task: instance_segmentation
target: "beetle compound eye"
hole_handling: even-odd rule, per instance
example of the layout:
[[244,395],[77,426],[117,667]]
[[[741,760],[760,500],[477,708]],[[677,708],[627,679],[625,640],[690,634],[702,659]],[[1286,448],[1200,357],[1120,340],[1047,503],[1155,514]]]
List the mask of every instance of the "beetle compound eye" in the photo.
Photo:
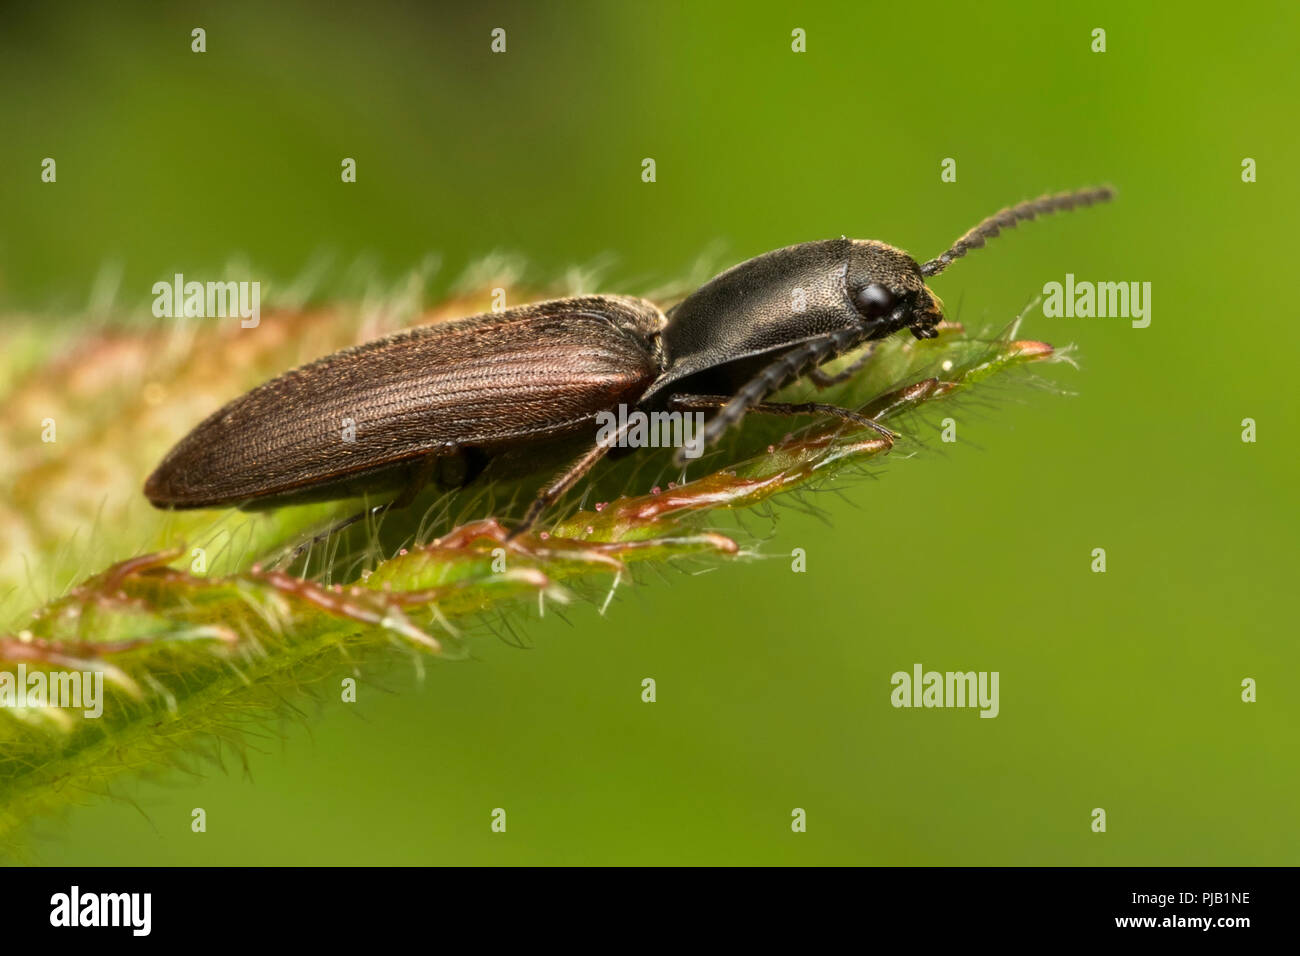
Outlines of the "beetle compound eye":
[[890,313],[895,306],[896,301],[892,292],[880,284],[872,283],[858,290],[855,296],[855,304],[859,311],[866,319],[871,320],[879,319]]

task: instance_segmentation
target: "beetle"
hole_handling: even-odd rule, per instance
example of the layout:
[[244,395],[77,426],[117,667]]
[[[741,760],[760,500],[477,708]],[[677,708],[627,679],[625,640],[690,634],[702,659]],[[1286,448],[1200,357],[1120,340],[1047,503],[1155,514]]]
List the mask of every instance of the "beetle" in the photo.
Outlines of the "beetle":
[[[855,411],[821,403],[772,404],[765,397],[806,374],[820,388],[848,378],[870,359],[870,350],[834,377],[819,369],[831,359],[905,329],[918,339],[936,337],[943,305],[925,284],[955,260],[1018,222],[1111,199],[1114,191],[1105,186],[1039,197],[1004,209],[976,225],[938,257],[922,263],[884,242],[843,238],[797,244],[747,260],[716,276],[664,313],[651,301],[630,296],[598,295],[554,300],[404,331],[331,354],[264,383],[210,415],[169,452],[145,483],[144,493],[155,507],[171,509],[225,507],[253,510],[394,491],[394,499],[335,526],[328,534],[370,514],[409,503],[426,483],[462,484],[496,454],[591,430],[598,416],[624,403],[641,410],[713,410],[702,439],[710,446],[748,413],[830,415],[893,439],[894,432]],[[597,443],[540,491],[512,536],[526,530],[624,437],[620,433]],[[346,440],[342,422],[351,419],[355,437]]]

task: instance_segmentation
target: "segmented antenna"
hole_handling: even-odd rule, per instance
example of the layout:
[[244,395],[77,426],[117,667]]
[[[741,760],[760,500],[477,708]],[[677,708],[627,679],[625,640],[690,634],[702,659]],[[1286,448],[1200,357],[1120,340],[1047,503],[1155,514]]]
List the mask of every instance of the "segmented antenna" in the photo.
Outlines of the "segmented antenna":
[[987,239],[997,236],[1003,229],[1015,227],[1020,221],[1033,220],[1039,215],[1071,210],[1078,206],[1087,206],[1112,199],[1115,191],[1109,186],[1098,187],[1039,197],[1002,210],[984,220],[961,237],[942,255],[925,263],[920,267],[922,274],[928,277],[940,274],[953,261],[964,256],[971,249],[983,247]]

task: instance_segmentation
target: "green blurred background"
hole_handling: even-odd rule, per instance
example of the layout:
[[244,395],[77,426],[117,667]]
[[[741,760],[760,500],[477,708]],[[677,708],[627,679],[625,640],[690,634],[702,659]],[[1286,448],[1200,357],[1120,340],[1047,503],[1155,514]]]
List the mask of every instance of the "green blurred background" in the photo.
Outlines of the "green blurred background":
[[[719,266],[792,242],[841,235],[884,239],[928,258],[997,207],[1046,191],[1111,181],[1120,192],[1113,205],[1025,226],[960,263],[933,285],[967,325],[1001,325],[1050,279],[1151,281],[1154,321],[1139,331],[1121,319],[1030,318],[1025,335],[1079,346],[1082,369],[1049,372],[1072,396],[1013,389],[995,408],[959,408],[959,443],[819,498],[828,521],[779,508],[763,560],[623,588],[605,618],[581,604],[561,619],[517,613],[529,650],[484,637],[472,663],[431,666],[421,683],[401,653],[352,706],[328,704],[308,722],[252,743],[248,769],[122,787],[130,802],[95,803],[42,826],[38,857],[49,864],[466,863],[1294,864],[1299,861],[1295,609],[1296,319],[1292,283],[1297,190],[1293,4],[1065,5],[742,4],[290,5],[10,4],[0,20],[0,305],[60,320],[79,313],[120,265],[120,298],[147,310],[151,283],[176,271],[207,275],[238,255],[268,276],[295,277],[323,253],[396,278],[436,253],[441,283],[497,249],[521,253],[539,280],[611,256],[604,291],[638,290],[679,278],[720,242]],[[929,670],[999,670],[1002,714],[891,708],[889,676],[919,661]],[[341,157],[358,159],[358,183],[339,183]],[[44,156],[58,159],[57,185],[38,181]],[[193,806],[207,808],[208,833],[189,832]],[[489,52],[491,28],[507,29],[508,53]],[[1259,703],[1240,702],[1242,678],[1258,680]],[[207,53],[190,53],[191,28],[207,29]],[[807,809],[808,833],[791,833],[791,808]],[[658,703],[640,702],[642,678],[658,680]],[[489,832],[494,807],[508,810],[508,833]],[[1090,832],[1092,808],[1107,809],[1108,833]],[[1258,183],[1241,182],[1242,157],[1258,161]],[[1107,549],[1108,573],[1090,573],[1094,547]],[[957,183],[940,182],[942,158],[957,159]],[[790,572],[793,547],[807,549],[807,573]],[[1258,420],[1258,443],[1240,441],[1244,417]],[[1107,29],[1107,53],[1089,51],[1094,27]],[[641,182],[642,158],[657,160],[657,183]],[[807,53],[791,52],[793,28],[807,30]]]

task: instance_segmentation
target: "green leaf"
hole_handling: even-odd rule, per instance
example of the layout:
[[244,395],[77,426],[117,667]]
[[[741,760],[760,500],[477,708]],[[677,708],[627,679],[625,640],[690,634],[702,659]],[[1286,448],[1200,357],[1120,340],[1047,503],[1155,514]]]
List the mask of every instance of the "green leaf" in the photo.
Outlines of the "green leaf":
[[[1047,344],[1015,339],[1018,322],[1001,335],[983,340],[949,324],[930,342],[899,335],[880,343],[862,373],[815,399],[852,406],[898,431],[896,442],[819,417],[772,420],[754,416],[682,476],[670,466],[668,450],[642,452],[601,466],[573,500],[533,532],[507,541],[506,525],[531,498],[543,474],[490,470],[467,489],[422,498],[423,505],[357,528],[293,560],[293,548],[358,507],[356,501],[283,510],[267,515],[153,512],[143,501],[138,484],[170,442],[223,401],[292,364],[387,331],[404,318],[336,309],[268,315],[261,336],[220,329],[104,329],[87,332],[52,359],[32,353],[34,337],[20,328],[8,337],[28,344],[3,375],[8,413],[0,432],[8,494],[0,515],[5,550],[0,575],[13,623],[0,636],[0,791],[0,844],[14,846],[26,821],[104,792],[119,775],[185,766],[230,744],[239,754],[246,734],[316,695],[331,695],[378,656],[409,654],[426,661],[464,657],[472,646],[475,620],[504,608],[565,603],[582,594],[600,604],[641,565],[733,561],[747,552],[743,533],[716,530],[721,512],[751,508],[924,447],[924,409],[950,403],[1019,367],[1063,358]],[[19,672],[50,682],[102,683],[101,714],[4,700],[6,673],[12,695]],[[421,319],[474,311],[462,300]],[[57,426],[55,442],[39,441],[43,420]],[[778,397],[796,401],[814,396],[802,385]],[[75,582],[89,563],[109,568]]]

